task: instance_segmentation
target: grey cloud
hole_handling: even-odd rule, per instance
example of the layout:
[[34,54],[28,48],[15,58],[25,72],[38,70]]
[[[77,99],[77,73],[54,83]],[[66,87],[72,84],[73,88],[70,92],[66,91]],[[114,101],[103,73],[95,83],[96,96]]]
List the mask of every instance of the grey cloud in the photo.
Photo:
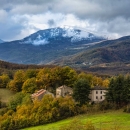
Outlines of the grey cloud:
[[47,20],[49,21],[47,22],[49,26],[50,27],[54,27],[55,25],[55,21],[53,19],[49,19],[51,20]]
[[59,11],[63,9],[64,9],[64,12],[68,13],[72,13],[76,15],[80,18],[86,19],[87,18],[103,20],[108,20],[108,21],[115,18],[116,17],[121,17],[119,16],[126,18],[130,17],[129,9],[130,1],[128,0],[88,0],[84,1],[86,0],[81,1],[77,0],[77,1],[71,3],[67,0],[69,2],[67,3],[59,4],[62,5],[58,8],[57,6],[53,7],[56,8],[54,9]]
[[13,10],[12,13],[22,13],[29,14],[43,13],[49,10],[50,11],[57,13],[60,13],[58,12],[65,14],[70,13],[74,14],[78,17],[83,19],[92,18],[90,19],[108,20],[108,21],[110,20],[120,16],[126,18],[130,17],[129,9],[130,1],[128,0],[70,0],[29,0],[2,0],[4,1],[0,1],[0,4],[1,8],[6,7],[4,8],[9,8]]
[[18,24],[16,25],[17,24],[13,25],[14,24],[9,25],[7,22],[5,25],[5,22],[3,26],[3,24],[0,24],[1,31],[0,32],[0,37],[3,38],[1,39],[6,41],[11,40],[18,40],[14,38],[16,37],[14,36],[16,36],[21,33],[21,31],[23,28],[23,26]]
[[130,19],[126,19],[128,20],[122,18],[123,17],[117,18],[109,23],[107,29],[109,32],[113,33],[117,33],[117,31],[120,36],[123,35],[130,35],[130,30],[129,32],[130,28]]
[[21,18],[14,16],[10,16],[8,15],[6,19],[5,18],[3,22],[0,22],[0,38],[6,41],[7,40],[16,40],[18,39],[14,39],[21,33],[21,29],[22,30],[26,27],[24,25],[26,22],[26,18]]

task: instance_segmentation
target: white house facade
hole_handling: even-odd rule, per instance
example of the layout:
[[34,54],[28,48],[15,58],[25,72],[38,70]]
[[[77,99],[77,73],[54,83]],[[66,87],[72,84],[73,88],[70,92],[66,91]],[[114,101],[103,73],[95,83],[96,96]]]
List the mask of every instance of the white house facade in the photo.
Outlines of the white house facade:
[[106,99],[105,98],[105,97],[107,90],[106,88],[98,86],[94,86],[96,87],[92,88],[90,93],[89,97],[92,103],[93,102],[100,102]]

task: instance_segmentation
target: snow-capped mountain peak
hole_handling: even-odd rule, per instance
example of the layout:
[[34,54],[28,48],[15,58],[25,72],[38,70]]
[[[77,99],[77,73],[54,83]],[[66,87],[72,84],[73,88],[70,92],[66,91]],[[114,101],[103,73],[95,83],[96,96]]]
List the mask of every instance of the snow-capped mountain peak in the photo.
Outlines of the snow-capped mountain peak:
[[66,27],[66,26],[61,28],[61,27],[54,28],[43,30],[41,30],[23,39],[22,39],[20,43],[24,44],[24,43],[28,44],[27,43],[31,44],[29,43],[36,45],[44,45],[50,43],[50,39],[51,41],[54,40],[60,40],[64,38],[69,39],[71,43],[73,43],[83,41],[85,40],[90,41],[98,39],[101,40],[101,39],[105,39],[104,37],[98,36],[83,30],[78,29],[71,27]]

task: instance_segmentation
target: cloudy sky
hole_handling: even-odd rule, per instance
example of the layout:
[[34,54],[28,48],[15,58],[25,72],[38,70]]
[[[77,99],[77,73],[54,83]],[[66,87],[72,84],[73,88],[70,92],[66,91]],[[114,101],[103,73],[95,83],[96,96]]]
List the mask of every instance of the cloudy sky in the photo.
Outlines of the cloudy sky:
[[0,0],[0,39],[7,41],[21,39],[36,31],[54,27],[63,26],[72,26],[74,27],[83,29],[87,31],[97,33],[102,35],[106,35],[111,38],[116,38],[121,36],[130,35],[130,0]]

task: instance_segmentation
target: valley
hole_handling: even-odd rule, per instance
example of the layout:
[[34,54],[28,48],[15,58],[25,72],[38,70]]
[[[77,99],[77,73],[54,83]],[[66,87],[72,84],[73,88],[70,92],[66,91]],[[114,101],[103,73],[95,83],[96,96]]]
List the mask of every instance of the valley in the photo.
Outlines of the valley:
[[0,130],[130,130],[130,14],[129,10],[130,0],[47,0],[0,0]]

